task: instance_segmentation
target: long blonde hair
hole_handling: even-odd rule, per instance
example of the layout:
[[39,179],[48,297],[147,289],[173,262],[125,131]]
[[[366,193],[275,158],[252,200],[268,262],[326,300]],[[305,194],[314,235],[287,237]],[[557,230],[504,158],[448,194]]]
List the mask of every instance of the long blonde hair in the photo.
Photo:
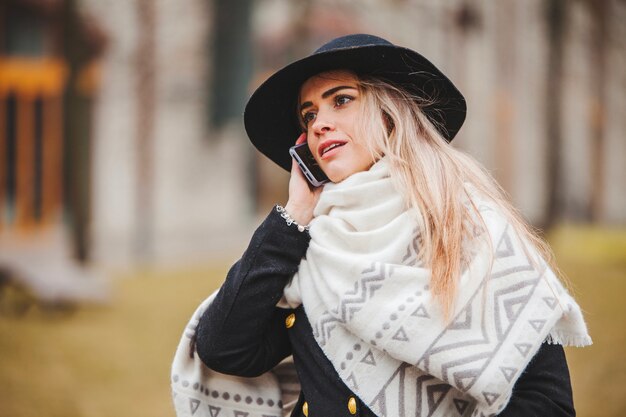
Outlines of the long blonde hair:
[[[431,270],[431,290],[441,305],[446,317],[451,313],[457,288],[457,280],[464,266],[468,239],[473,239],[475,230],[485,230],[476,206],[467,203],[469,199],[468,189],[472,188],[483,197],[493,201],[504,215],[522,240],[530,243],[549,264],[553,265],[553,256],[548,246],[527,223],[520,214],[508,201],[503,190],[488,172],[476,160],[449,144],[420,108],[434,103],[415,96],[406,91],[378,78],[358,76],[362,110],[358,134],[372,154],[374,161],[384,156],[390,159],[391,178],[406,197],[407,206],[418,208],[423,226],[420,249],[420,258]],[[488,244],[494,246],[489,239]]]

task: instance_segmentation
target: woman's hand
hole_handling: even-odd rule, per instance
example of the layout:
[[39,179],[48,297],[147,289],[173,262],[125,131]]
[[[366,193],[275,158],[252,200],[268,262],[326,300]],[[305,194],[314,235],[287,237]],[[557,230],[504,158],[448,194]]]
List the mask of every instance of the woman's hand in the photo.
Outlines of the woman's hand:
[[[313,187],[307,180],[298,166],[296,160],[292,160],[291,176],[289,183],[289,198],[285,208],[287,212],[298,224],[305,225],[309,224],[313,217],[313,211],[319,199],[322,187]],[[297,138],[296,144],[300,144],[306,142],[306,134],[304,133]]]

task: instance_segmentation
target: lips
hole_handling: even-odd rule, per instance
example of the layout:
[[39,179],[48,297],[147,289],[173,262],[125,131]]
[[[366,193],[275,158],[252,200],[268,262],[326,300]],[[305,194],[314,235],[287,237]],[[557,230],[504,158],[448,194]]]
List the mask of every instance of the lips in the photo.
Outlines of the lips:
[[346,144],[347,143],[346,141],[336,140],[329,140],[322,142],[318,147],[318,153],[322,158],[326,154],[334,149],[336,149]]

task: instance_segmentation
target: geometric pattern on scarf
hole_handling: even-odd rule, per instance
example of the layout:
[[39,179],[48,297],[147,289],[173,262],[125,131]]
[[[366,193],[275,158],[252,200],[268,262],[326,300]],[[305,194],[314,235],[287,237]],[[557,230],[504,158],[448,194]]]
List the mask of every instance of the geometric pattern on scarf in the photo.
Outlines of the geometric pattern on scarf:
[[[404,210],[402,200],[391,184],[384,157],[368,171],[356,174],[339,184],[326,184],[310,228],[311,240],[307,254],[293,280],[285,289],[285,300],[293,309],[302,303],[313,328],[314,337],[345,383],[379,416],[394,417],[492,416],[505,407],[515,382],[543,341],[567,345],[584,346],[591,343],[579,307],[544,262],[529,262],[528,252],[494,208],[484,202],[478,205],[493,243],[493,265],[485,260],[485,249],[474,251],[475,258],[466,274],[473,271],[478,279],[461,278],[452,320],[444,323],[437,304],[430,299],[428,271],[419,264],[420,228]],[[178,417],[285,417],[289,415],[300,387],[292,364],[287,361],[258,378],[244,378],[225,375],[206,368],[195,352],[190,352],[190,342],[199,319],[214,298],[215,292],[199,306],[184,331],[172,364],[171,383],[174,406]],[[387,233],[394,245],[372,257],[370,249],[382,245],[368,229],[390,224],[397,226]],[[338,255],[348,242],[357,243],[356,252],[347,257]],[[369,207],[359,216],[344,209],[361,205]],[[359,260],[340,267],[331,263],[344,259]],[[337,230],[354,232],[350,239],[337,235]],[[334,269],[341,270],[339,276],[328,273]]]
[[320,197],[310,229],[311,239],[307,253],[291,283],[285,289],[285,297],[291,308],[302,304],[312,327],[314,337],[340,376],[362,401],[379,416],[492,416],[504,409],[511,395],[514,383],[544,341],[581,346],[591,343],[579,308],[547,265],[534,251],[522,242],[494,205],[473,196],[492,245],[476,238],[469,266],[459,278],[457,296],[451,320],[445,321],[437,302],[429,291],[430,272],[417,260],[420,238],[417,216],[405,208],[403,199],[393,186],[385,158],[366,171],[355,174],[338,184],[327,184]]
[[290,382],[293,376],[280,365],[274,370],[255,378],[245,378],[221,374],[206,367],[195,352],[190,352],[190,344],[199,320],[203,313],[207,309],[217,293],[217,291],[212,294],[197,308],[185,329],[180,341],[173,360],[171,374],[172,398],[177,417],[283,417],[285,392],[292,392],[294,388]]

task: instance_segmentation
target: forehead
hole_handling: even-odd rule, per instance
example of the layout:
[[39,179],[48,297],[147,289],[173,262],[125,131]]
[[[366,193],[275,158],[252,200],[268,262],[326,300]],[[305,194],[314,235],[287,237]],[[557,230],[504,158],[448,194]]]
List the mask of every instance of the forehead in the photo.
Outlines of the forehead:
[[354,73],[346,70],[334,70],[320,73],[313,76],[304,82],[300,90],[300,96],[302,100],[316,98],[329,89],[335,87],[333,86],[342,85],[357,87],[358,79]]

